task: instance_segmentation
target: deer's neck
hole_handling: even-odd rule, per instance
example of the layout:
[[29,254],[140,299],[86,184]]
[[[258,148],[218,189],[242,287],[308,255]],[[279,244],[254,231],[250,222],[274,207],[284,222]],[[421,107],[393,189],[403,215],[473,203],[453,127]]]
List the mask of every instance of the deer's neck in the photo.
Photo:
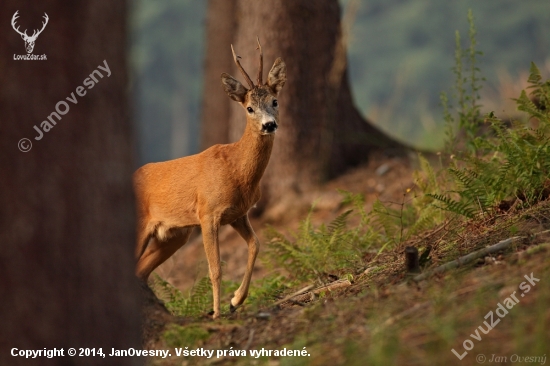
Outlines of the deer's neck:
[[240,158],[241,160],[237,162],[240,168],[240,172],[244,183],[254,186],[258,185],[269,162],[274,140],[274,134],[266,135],[261,135],[257,132],[252,130],[249,124],[247,123],[244,134],[236,144],[237,148],[241,151]]

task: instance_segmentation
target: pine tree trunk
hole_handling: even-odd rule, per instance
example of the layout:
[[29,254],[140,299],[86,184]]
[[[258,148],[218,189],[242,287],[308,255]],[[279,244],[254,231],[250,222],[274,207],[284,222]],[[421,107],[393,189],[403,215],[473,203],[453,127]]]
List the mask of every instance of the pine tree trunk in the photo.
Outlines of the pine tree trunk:
[[[126,2],[102,0],[69,3],[59,0],[49,1],[47,5],[32,1],[6,0],[2,6],[0,18],[7,22],[18,9],[21,29],[40,28],[45,11],[50,21],[37,39],[33,54],[47,54],[47,61],[19,61],[7,59],[8,56],[26,54],[22,38],[6,24],[6,33],[0,39],[0,49],[4,50],[0,70],[0,241],[2,245],[0,252],[0,365],[56,364],[93,365],[113,364],[109,357],[71,357],[66,355],[68,347],[102,348],[105,354],[112,349],[140,348],[140,308],[139,289],[134,274],[135,214],[131,176],[133,169],[132,131],[127,100],[126,29]],[[10,356],[11,348],[25,349],[64,348],[65,357],[28,359]],[[40,140],[33,139],[39,134],[32,126],[40,126],[55,109],[59,101],[65,101],[70,108]],[[110,69],[110,77],[104,70],[92,89],[85,88],[84,81],[100,65],[104,67],[104,59]],[[20,152],[17,141],[27,137],[33,145],[29,152]],[[115,362],[120,365],[134,365],[142,362],[138,359],[121,357]],[[84,85],[85,95],[80,97],[75,89]],[[77,104],[67,101],[67,97],[76,98]]]

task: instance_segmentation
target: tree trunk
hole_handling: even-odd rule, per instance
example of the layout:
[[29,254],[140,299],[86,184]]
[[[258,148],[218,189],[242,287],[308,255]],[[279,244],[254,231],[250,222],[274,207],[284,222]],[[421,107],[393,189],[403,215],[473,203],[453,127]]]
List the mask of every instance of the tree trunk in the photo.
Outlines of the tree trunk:
[[[3,3],[0,19],[7,22],[18,9],[20,29],[39,29],[46,11],[50,21],[36,41],[33,54],[47,56],[47,61],[27,61],[8,59],[15,55],[26,54],[22,38],[5,23],[6,32],[0,40],[0,49],[5,50],[0,61],[0,241],[2,245],[0,252],[0,365],[58,364],[91,365],[113,364],[111,358],[67,356],[68,347],[99,348],[108,355],[112,349],[140,348],[140,309],[139,288],[134,274],[135,216],[132,183],[133,160],[132,131],[127,100],[126,27],[126,2],[103,0],[84,2],[49,1],[45,4],[33,1],[8,0]],[[21,350],[64,349],[64,357],[29,359],[11,356],[12,347]],[[56,124],[37,141],[39,134],[32,126],[40,127],[57,108],[62,111],[59,119],[51,115]],[[115,363],[121,365],[141,364],[142,360],[121,356]],[[97,82],[91,90],[83,82],[96,70]],[[97,67],[105,67],[104,59],[110,69],[111,75]],[[84,86],[85,96],[77,95],[79,86]],[[30,146],[29,141],[33,148],[27,152],[19,151]],[[19,143],[23,137],[30,140]]]
[[235,8],[236,0],[208,0],[206,27],[206,49],[204,65],[204,80],[201,123],[201,151],[216,144],[224,144],[229,142],[229,131],[230,105],[231,101],[223,90],[220,77],[222,73],[232,69],[233,60],[230,50],[230,45],[233,41],[233,35],[236,27]]
[[[341,35],[340,10],[337,0],[310,1],[306,0],[278,0],[268,2],[237,0],[236,13],[237,25],[232,42],[238,55],[242,56],[241,63],[252,76],[257,72],[258,52],[256,48],[256,35],[261,39],[264,55],[265,74],[277,57],[282,57],[286,63],[288,80],[280,95],[280,115],[281,121],[270,163],[263,179],[263,196],[260,207],[285,197],[291,200],[314,185],[338,175],[348,168],[365,161],[375,148],[400,148],[399,144],[382,133],[362,117],[353,104],[348,78],[345,49]],[[231,102],[230,141],[236,141],[243,133],[245,122],[244,112],[238,104]],[[229,44],[227,40],[225,45],[217,45],[218,56],[231,57]],[[236,77],[241,76],[233,63],[229,72]],[[207,42],[212,42],[216,37],[210,34]],[[214,82],[205,79],[205,83]]]

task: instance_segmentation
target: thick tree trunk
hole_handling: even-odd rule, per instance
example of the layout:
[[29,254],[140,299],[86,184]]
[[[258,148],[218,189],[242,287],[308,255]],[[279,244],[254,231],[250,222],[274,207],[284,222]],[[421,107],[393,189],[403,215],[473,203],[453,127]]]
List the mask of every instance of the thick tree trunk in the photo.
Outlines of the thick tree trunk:
[[[7,0],[0,9],[5,34],[0,39],[1,58],[0,63],[0,244],[0,365],[56,364],[93,365],[114,364],[110,357],[72,357],[67,355],[68,348],[102,348],[105,354],[112,349],[140,348],[139,288],[134,274],[135,211],[131,177],[133,169],[132,131],[127,100],[126,29],[126,2],[103,0],[88,2],[69,2],[58,0],[44,2]],[[18,9],[20,30],[40,28],[45,11],[50,21],[35,42],[34,55],[47,55],[47,61],[15,61],[12,55],[26,54],[22,38],[6,24]],[[21,350],[64,349],[64,357],[29,359],[11,356],[12,347]],[[32,126],[39,126],[57,109],[64,113],[40,140],[34,140],[39,133]],[[87,88],[83,81],[96,70],[101,73],[92,89]],[[121,357],[116,360],[117,365],[142,364],[139,359]],[[77,95],[79,86],[84,86],[85,96]],[[104,59],[111,75],[97,66],[105,67]],[[19,151],[30,146],[31,141],[32,149],[27,152]],[[30,139],[18,145],[22,138]],[[77,101],[75,105],[67,97]]]
[[206,27],[206,48],[204,66],[204,81],[201,122],[201,151],[215,144],[224,144],[229,142],[229,136],[230,100],[222,89],[220,74],[232,69],[233,60],[230,50],[230,45],[233,41],[233,36],[236,26],[235,10],[236,0],[208,0]]

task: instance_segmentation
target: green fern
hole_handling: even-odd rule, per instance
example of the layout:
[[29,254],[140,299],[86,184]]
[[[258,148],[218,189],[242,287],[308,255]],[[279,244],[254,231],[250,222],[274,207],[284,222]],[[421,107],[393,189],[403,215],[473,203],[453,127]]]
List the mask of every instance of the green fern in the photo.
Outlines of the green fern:
[[273,302],[293,283],[288,281],[285,277],[279,274],[272,276],[268,276],[256,281],[250,289],[249,295],[245,304],[256,310],[266,306],[272,305]]
[[[477,153],[464,154],[457,158],[447,171],[454,181],[454,188],[445,193],[438,192],[428,195],[441,203],[440,208],[472,218],[476,211],[490,212],[501,200],[517,197],[522,201],[521,207],[530,206],[545,198],[546,188],[549,184],[550,170],[550,114],[549,109],[550,81],[543,82],[538,68],[533,63],[529,79],[531,92],[529,98],[524,90],[516,101],[519,110],[527,112],[530,120],[535,119],[534,127],[516,120],[509,129],[492,112],[484,118],[491,128],[487,134],[476,137]],[[455,200],[450,195],[459,196]]]
[[211,310],[212,304],[212,292],[211,281],[209,277],[205,276],[200,279],[193,287],[190,295],[184,308],[182,315],[186,315],[191,316],[201,315],[206,313]]
[[[450,132],[447,136],[447,152],[455,157],[444,174],[447,178],[441,179],[445,188],[435,187],[434,183],[424,180],[419,186],[420,190],[428,194],[423,196],[422,203],[429,204],[431,199],[436,201],[435,205],[443,210],[468,217],[473,217],[477,212],[490,213],[503,200],[515,197],[520,198],[522,207],[529,206],[543,199],[549,182],[550,170],[550,81],[544,81],[538,67],[532,62],[528,80],[530,92],[522,91],[516,102],[519,110],[528,113],[528,121],[534,121],[533,126],[521,121],[514,121],[511,127],[506,126],[492,112],[485,116],[484,121],[490,128],[481,131],[481,107],[478,103],[482,79],[478,76],[477,57],[480,53],[476,49],[476,34],[473,15],[470,10],[468,14],[470,47],[462,48],[460,34],[456,32],[455,65],[453,69],[456,78],[453,96],[457,107],[453,108],[447,94],[442,94],[441,98],[444,108],[444,117]],[[465,151],[453,151],[460,143],[466,147]],[[452,131],[454,126],[458,126],[460,136],[456,136]],[[424,172],[430,170],[423,165]],[[426,163],[421,160],[421,165]]]
[[476,212],[471,208],[469,203],[459,202],[461,201],[456,201],[447,196],[435,194],[428,194],[428,196],[433,198],[436,200],[441,202],[442,204],[441,208],[447,211],[453,212],[453,213],[468,217],[469,218],[473,218]]
[[[285,268],[292,278],[303,280],[319,279],[324,280],[327,275],[342,275],[346,269],[362,264],[362,255],[363,251],[373,237],[373,232],[369,225],[370,219],[362,206],[360,196],[342,192],[344,196],[344,204],[353,204],[358,210],[346,210],[327,225],[322,224],[316,227],[312,224],[312,210],[300,225],[296,233],[287,236],[270,227],[266,233],[268,240],[265,263],[274,268],[279,267]],[[347,220],[354,213],[359,215],[359,224],[350,230],[347,225]]]
[[212,304],[212,298],[211,283],[209,277],[203,277],[194,285],[189,294],[189,296],[185,296],[182,292],[164,280],[159,276],[155,274],[154,281],[154,290],[156,290],[158,296],[163,299],[166,307],[170,312],[177,316],[200,316],[210,311]]
[[399,210],[391,208],[387,205],[384,205],[381,201],[377,199],[373,204],[373,208],[372,210],[374,219],[374,223],[380,226],[384,230],[386,238],[386,242],[389,244],[397,244],[401,242],[402,238],[402,214]]

